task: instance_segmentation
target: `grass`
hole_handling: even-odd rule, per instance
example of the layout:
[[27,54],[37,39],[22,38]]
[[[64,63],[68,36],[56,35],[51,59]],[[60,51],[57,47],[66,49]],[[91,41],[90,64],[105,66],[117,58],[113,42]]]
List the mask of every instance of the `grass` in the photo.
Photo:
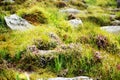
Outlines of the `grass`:
[[[27,15],[30,19],[30,23],[36,26],[32,29],[25,31],[13,31],[5,27],[4,16],[6,15],[1,14],[0,17],[0,70],[0,78],[4,80],[9,79],[15,80],[13,79],[19,80],[19,78],[23,77],[24,73],[24,71],[30,72],[34,72],[30,74],[30,79],[33,80],[40,78],[45,78],[56,77],[59,75],[69,77],[81,76],[82,75],[91,77],[95,79],[106,80],[119,80],[120,71],[118,70],[116,66],[120,64],[119,54],[120,44],[119,46],[120,40],[120,36],[115,34],[108,33],[100,29],[101,26],[110,25],[110,20],[109,18],[110,12],[105,9],[109,7],[110,6],[114,8],[115,4],[114,0],[113,0],[109,3],[107,3],[111,0],[86,0],[87,4],[89,4],[88,7],[83,9],[83,13],[87,9],[86,14],[76,14],[77,18],[81,18],[83,22],[83,27],[79,26],[78,28],[74,28],[68,23],[67,18],[67,14],[59,12],[59,8],[57,8],[54,1],[47,0],[45,1],[41,1],[37,2],[37,1],[32,2],[28,0],[23,4],[19,4],[19,2],[18,2],[16,7],[17,9],[16,14],[23,17],[23,18]],[[43,56],[34,54],[30,52],[27,52],[27,47],[32,45],[36,45],[37,48],[44,50],[57,50],[57,51],[54,55],[52,54]],[[58,45],[49,37],[49,33],[52,33],[50,32],[57,34],[62,42],[62,43]],[[68,7],[69,6],[78,7],[78,5],[84,5],[76,0],[71,3],[66,3]],[[100,62],[95,60],[97,60],[94,55],[97,52],[99,52],[102,58]],[[63,47],[63,51],[58,51],[61,50],[61,45],[67,45],[67,49]],[[31,15],[36,15],[36,20],[31,20],[31,18],[34,19]],[[7,15],[9,15],[9,10],[8,12],[4,10]],[[119,17],[119,13],[120,12],[116,13],[117,17]],[[16,71],[16,69],[19,74],[18,76],[16,72]],[[64,71],[65,69],[69,70],[65,72]],[[103,40],[103,44],[97,42],[102,42]],[[70,45],[72,43],[75,45]],[[81,44],[82,45],[77,45],[77,44]],[[14,73],[13,75],[10,73]],[[21,7],[20,9],[18,8]],[[74,48],[69,48],[72,47]],[[43,61],[40,60],[42,59]],[[11,66],[13,67],[8,67]],[[65,73],[67,74],[62,74]]]

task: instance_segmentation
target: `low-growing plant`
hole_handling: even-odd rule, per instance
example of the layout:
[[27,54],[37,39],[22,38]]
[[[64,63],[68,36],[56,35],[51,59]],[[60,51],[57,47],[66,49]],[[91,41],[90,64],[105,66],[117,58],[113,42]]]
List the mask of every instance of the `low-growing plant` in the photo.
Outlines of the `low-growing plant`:
[[[26,11],[26,9],[19,10],[18,13],[20,16],[27,20],[31,23],[36,24],[34,23],[38,24],[37,23],[45,24],[43,23],[48,23],[47,16],[47,15],[42,8],[40,8],[36,6],[34,7],[33,7],[28,11]],[[33,19],[33,17],[34,17],[34,18]]]
[[35,42],[34,42],[38,49],[43,50],[48,50],[56,48],[57,44],[56,42],[52,41],[47,41],[43,40],[45,41],[41,40],[35,40]]
[[56,7],[61,8],[63,8],[67,6],[67,4],[63,1],[59,1],[55,2]]
[[60,55],[56,58],[55,58],[54,62],[55,66],[55,71],[58,72],[62,69],[63,61],[63,57],[64,56]]
[[90,16],[87,18],[90,22],[91,21],[101,26],[106,26],[110,24],[110,18],[107,16]]

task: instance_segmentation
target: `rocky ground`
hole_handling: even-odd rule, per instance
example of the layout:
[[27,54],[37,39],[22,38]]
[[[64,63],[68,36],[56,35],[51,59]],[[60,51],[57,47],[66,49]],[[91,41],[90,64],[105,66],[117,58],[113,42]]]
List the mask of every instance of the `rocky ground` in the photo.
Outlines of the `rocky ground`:
[[117,6],[116,0],[33,0],[0,0],[0,80],[42,80],[46,79],[51,80],[119,80],[120,78],[120,35],[119,37],[120,31],[120,10]]

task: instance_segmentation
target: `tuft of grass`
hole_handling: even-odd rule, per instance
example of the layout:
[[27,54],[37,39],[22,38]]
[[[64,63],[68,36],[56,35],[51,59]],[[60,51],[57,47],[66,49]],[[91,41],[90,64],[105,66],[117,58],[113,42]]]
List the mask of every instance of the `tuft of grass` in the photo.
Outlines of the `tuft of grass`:
[[[32,7],[28,12],[26,9],[22,9],[18,11],[18,15],[19,15],[30,22],[30,23],[35,24],[35,23],[38,24],[36,23],[41,24],[39,23],[43,24],[48,23],[47,16],[48,15],[44,10],[44,9],[37,6]],[[34,17],[34,18],[33,19],[33,17]]]
[[56,57],[54,62],[55,66],[55,71],[58,73],[62,68],[63,63],[63,59],[62,55],[59,55],[57,58]]

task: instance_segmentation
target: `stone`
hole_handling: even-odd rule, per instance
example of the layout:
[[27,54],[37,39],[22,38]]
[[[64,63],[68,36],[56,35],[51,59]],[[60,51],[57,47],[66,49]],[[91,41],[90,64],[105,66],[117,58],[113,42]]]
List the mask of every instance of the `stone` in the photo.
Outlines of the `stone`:
[[117,0],[117,8],[120,8],[120,0]]
[[4,0],[3,3],[14,3],[16,1],[12,0]]
[[29,52],[37,54],[39,52],[38,48],[34,45],[30,46],[27,47],[27,52]]
[[73,14],[77,14],[80,13],[80,10],[72,8],[67,8],[69,9],[64,9],[60,10],[60,12],[65,13]]
[[6,16],[4,17],[7,25],[10,29],[14,30],[18,30],[22,31],[32,28],[33,26],[24,19],[20,17],[15,14],[12,15],[8,16]]
[[52,54],[58,52],[55,50],[39,50],[39,53],[37,54],[43,55]]
[[[79,76],[79,77],[67,78],[62,77],[52,78],[47,79],[49,80],[93,80],[93,79],[86,76]],[[36,79],[39,80],[45,80],[43,79]]]
[[119,20],[115,20],[110,23],[114,26],[119,26],[120,25],[120,21]]
[[83,20],[77,19],[71,19],[73,20],[69,20],[69,23],[74,27],[78,27],[78,26],[83,24],[82,21]]
[[82,51],[82,49],[81,44],[76,44],[78,43],[74,44],[76,43],[71,43],[67,45],[64,44],[60,45],[60,49],[67,51],[65,50],[72,49],[70,50],[75,49],[76,49],[80,51]]
[[50,32],[49,35],[50,38],[57,43],[57,45],[63,44],[62,43],[62,42],[58,35],[57,35],[54,33]]
[[120,31],[120,26],[105,26],[101,27],[101,29],[106,31],[110,33],[119,33]]

